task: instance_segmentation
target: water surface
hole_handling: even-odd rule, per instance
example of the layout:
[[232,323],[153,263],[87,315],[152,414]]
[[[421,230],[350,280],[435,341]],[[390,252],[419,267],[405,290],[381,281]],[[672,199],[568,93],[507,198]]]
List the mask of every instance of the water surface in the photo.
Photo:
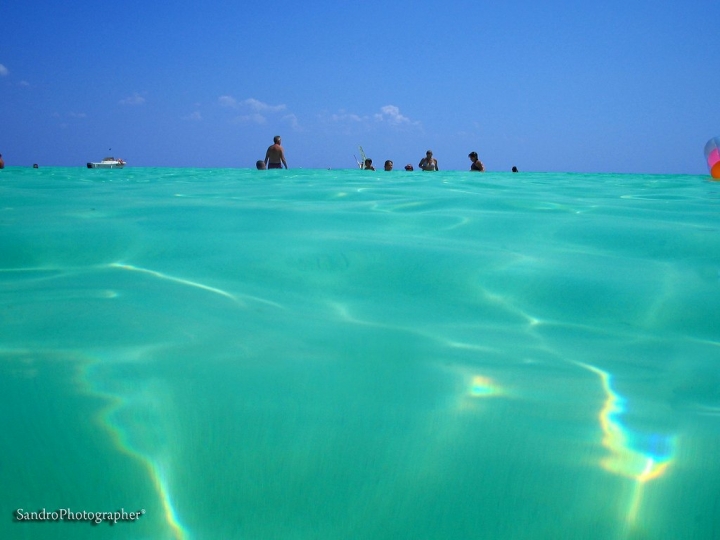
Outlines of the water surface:
[[[720,279],[720,184],[698,176],[385,172],[304,170],[144,169],[102,170],[8,168],[0,172],[0,395],[2,433],[0,538],[256,539],[464,539],[469,538],[708,539],[720,537]],[[22,523],[13,517],[16,510],[146,511],[133,523]]]

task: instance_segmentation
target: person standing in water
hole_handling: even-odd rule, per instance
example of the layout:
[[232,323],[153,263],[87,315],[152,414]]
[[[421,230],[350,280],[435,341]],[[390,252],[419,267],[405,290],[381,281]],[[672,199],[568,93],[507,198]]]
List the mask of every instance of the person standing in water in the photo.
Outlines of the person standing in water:
[[474,171],[485,172],[485,168],[483,164],[478,157],[478,152],[472,151],[468,156],[472,162],[471,166],[470,171]]
[[0,169],[3,169],[5,165],[4,160],[2,158],[2,154],[0,154]]
[[267,150],[264,162],[268,170],[269,169],[275,169],[288,168],[284,153],[284,149],[281,145],[281,136],[275,136],[273,140],[274,144],[270,146]]
[[431,150],[428,150],[425,157],[420,161],[419,166],[423,171],[438,171],[439,169],[437,159],[433,158],[433,154]]

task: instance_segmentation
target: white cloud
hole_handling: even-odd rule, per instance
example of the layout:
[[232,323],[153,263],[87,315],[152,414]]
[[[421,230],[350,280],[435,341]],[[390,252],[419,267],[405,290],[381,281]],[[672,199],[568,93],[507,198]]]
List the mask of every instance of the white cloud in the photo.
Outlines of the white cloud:
[[242,101],[239,101],[233,97],[228,95],[223,95],[218,98],[219,103],[221,106],[241,110],[248,109],[257,114],[253,115],[249,117],[255,117],[260,113],[270,113],[282,111],[286,109],[286,104],[272,105],[265,103],[253,98],[249,98]]
[[140,95],[140,94],[136,92],[131,96],[121,100],[118,102],[122,105],[141,105],[145,103],[145,98]]
[[30,83],[24,80],[21,80],[18,84],[19,86],[26,87],[30,87]]
[[290,114],[283,116],[281,119],[289,123],[292,129],[298,131],[301,129],[297,118],[295,114]]
[[[218,98],[218,102],[220,106],[237,110],[245,114],[235,117],[232,121],[236,123],[243,123],[266,124],[268,121],[268,116],[272,117],[276,113],[287,110],[287,106],[284,104],[272,105],[253,98],[248,98],[240,101],[229,95],[223,95]],[[289,123],[292,129],[299,130],[300,128],[297,118],[293,113],[288,113],[281,117],[281,120]]]
[[202,119],[201,113],[199,111],[195,111],[189,115],[183,117],[183,119],[187,120],[196,121],[201,121]]
[[85,118],[87,117],[86,113],[79,113],[71,112],[66,115],[72,118]]
[[9,74],[9,70],[2,64],[0,64],[0,76],[5,76]]
[[225,95],[218,97],[219,104],[222,106],[226,107],[237,108],[237,102],[233,97]]
[[421,122],[409,120],[411,119],[402,115],[398,107],[393,105],[388,105],[381,107],[380,113],[374,115],[375,119],[381,121],[385,121],[392,125],[419,125]]
[[278,112],[286,109],[286,105],[282,104],[278,105],[270,105],[262,102],[253,98],[247,98],[243,103],[248,106],[255,111]]
[[353,113],[349,113],[344,110],[338,112],[330,115],[322,115],[327,119],[333,122],[344,124],[347,126],[354,125],[361,125],[369,128],[373,125],[382,124],[393,127],[416,127],[421,129],[421,123],[418,121],[414,121],[407,117],[401,114],[399,108],[393,105],[387,105],[380,108],[379,112],[375,113],[371,116],[365,115],[360,115]]

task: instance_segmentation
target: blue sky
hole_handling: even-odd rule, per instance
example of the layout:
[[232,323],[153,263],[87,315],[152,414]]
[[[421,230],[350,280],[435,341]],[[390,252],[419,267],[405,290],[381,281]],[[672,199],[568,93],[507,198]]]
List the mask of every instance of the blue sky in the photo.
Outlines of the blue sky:
[[702,148],[708,139],[720,134],[720,40],[717,2],[609,0],[601,3],[559,1],[459,2],[450,3],[369,1],[349,4],[328,1],[253,3],[216,1],[155,3],[151,0],[118,2],[7,0],[0,15],[0,148],[7,165],[82,166],[109,153],[126,159],[130,166],[253,167],[277,133],[281,135],[290,167],[352,168],[359,143],[376,164],[390,158],[398,165],[417,162],[432,148],[442,169],[469,169],[468,153],[475,149],[489,170],[551,171],[707,174]]

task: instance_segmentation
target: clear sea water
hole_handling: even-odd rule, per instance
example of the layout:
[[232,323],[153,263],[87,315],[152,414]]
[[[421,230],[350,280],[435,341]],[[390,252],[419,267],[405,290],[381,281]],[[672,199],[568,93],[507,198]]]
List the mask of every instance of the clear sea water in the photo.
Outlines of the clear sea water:
[[[720,539],[720,185],[702,176],[383,172],[311,170],[152,169],[10,168],[0,171],[0,464],[1,538],[144,539]],[[117,511],[145,511],[135,523],[23,522],[15,510]]]

